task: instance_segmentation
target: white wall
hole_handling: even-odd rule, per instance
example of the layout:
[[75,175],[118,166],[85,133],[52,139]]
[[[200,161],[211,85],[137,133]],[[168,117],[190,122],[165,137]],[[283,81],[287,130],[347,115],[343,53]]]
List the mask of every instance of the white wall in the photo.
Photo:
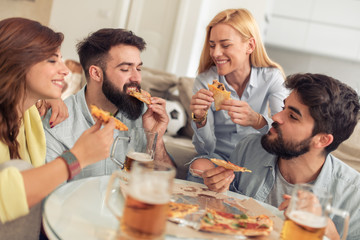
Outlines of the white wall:
[[49,24],[50,27],[65,34],[65,39],[62,48],[62,53],[64,58],[78,60],[78,58],[75,45],[81,40],[86,37],[89,33],[105,27],[121,27],[121,24],[125,24],[123,17],[122,10],[126,9],[126,15],[129,1],[125,0],[75,0],[77,1],[69,0],[53,0],[53,4]]
[[118,27],[127,28],[145,39],[148,48],[141,55],[145,66],[171,72],[181,76],[195,76],[208,22],[220,11],[229,8],[247,8],[251,11],[258,22],[262,31],[265,31],[265,15],[268,10],[268,4],[271,0],[189,0],[94,0],[53,0],[53,4],[49,26],[65,34],[65,40],[62,47],[63,57],[78,60],[75,45],[90,33],[104,27]]

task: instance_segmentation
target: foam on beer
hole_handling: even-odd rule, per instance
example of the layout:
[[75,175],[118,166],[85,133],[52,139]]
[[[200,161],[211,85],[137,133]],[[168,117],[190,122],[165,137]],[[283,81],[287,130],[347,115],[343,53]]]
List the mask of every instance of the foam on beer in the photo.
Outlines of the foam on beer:
[[140,152],[131,152],[127,154],[128,157],[140,162],[145,162],[152,161],[151,156],[149,154]]
[[166,190],[169,189],[169,183],[160,179],[156,178],[154,178],[149,181],[143,182],[132,182],[131,185],[129,193],[132,197],[140,201],[151,204],[167,204],[170,200],[171,194]]
[[323,216],[321,216],[315,215],[309,212],[294,210],[288,216],[290,219],[300,225],[312,228],[322,228],[326,226],[327,224],[327,218]]

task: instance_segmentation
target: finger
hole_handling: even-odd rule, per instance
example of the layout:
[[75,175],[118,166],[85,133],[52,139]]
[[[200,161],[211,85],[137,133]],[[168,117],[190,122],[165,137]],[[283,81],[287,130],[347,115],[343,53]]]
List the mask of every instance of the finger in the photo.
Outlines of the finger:
[[288,200],[285,200],[280,204],[278,208],[280,211],[285,210],[286,210],[290,202],[290,199],[286,199]]
[[51,116],[49,120],[49,123],[51,127],[55,126],[57,124],[54,124],[56,120],[58,117],[59,113],[59,109],[57,107],[53,107],[55,108],[52,108],[52,111]]
[[102,130],[101,128],[101,131],[107,133],[111,132],[115,129],[116,125],[115,121],[114,119],[110,119],[108,123],[107,122]]
[[[224,192],[224,191],[227,191],[229,187],[229,186],[233,179],[235,177],[231,175],[221,179],[221,180],[218,181],[216,180],[216,182],[213,182],[214,181],[214,179],[216,176],[209,179],[207,179],[211,181],[207,181],[208,183],[206,184],[210,190],[215,191],[215,192]],[[209,182],[213,182],[213,183],[209,183]],[[205,179],[204,182],[205,182]]]
[[100,129],[103,122],[102,121],[97,119],[94,125],[92,126],[87,130],[85,130],[89,133],[93,133],[99,130]]
[[164,106],[166,105],[166,101],[164,99],[156,97],[151,97],[151,104],[153,104],[164,105]]

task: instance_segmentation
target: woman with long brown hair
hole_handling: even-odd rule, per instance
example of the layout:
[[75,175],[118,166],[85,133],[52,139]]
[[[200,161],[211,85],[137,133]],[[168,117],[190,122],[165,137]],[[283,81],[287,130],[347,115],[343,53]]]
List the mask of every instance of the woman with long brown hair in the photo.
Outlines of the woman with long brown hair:
[[[65,152],[50,163],[44,165],[46,152],[45,137],[40,116],[35,106],[36,102],[41,99],[60,98],[64,77],[68,74],[68,70],[64,64],[60,51],[60,47],[63,40],[63,33],[57,33],[35,21],[22,18],[8,18],[0,22],[0,219],[2,223],[0,230],[6,228],[6,224],[10,224],[16,219],[29,213],[29,209],[36,205],[58,186],[65,181],[71,178],[83,168],[108,156],[113,139],[114,122],[112,121],[100,130],[101,122],[97,122],[94,126],[83,133],[70,151]],[[28,231],[27,239],[31,238]],[[40,229],[34,229],[38,234]]]
[[[207,159],[214,158],[228,160],[237,143],[244,137],[252,133],[266,133],[272,121],[268,114],[274,114],[280,111],[288,92],[283,85],[285,75],[281,66],[270,59],[261,40],[259,29],[255,20],[249,11],[245,9],[228,9],[219,13],[211,20],[206,29],[206,36],[198,68],[198,75],[195,80],[193,89],[194,93],[190,105],[193,115],[192,127],[194,131],[193,142],[198,154],[190,168],[189,180],[202,181],[200,177],[203,172],[215,166]],[[219,111],[215,110],[213,94],[208,90],[208,86],[215,79],[222,83],[227,91],[231,92],[231,99],[223,102]],[[229,171],[229,178],[217,180],[216,184],[220,185],[219,191],[226,190],[235,175]]]

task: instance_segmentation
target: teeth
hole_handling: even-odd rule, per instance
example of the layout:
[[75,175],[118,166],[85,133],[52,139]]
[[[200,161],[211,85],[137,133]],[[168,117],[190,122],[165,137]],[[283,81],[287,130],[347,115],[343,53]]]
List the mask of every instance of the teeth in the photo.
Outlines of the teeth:
[[51,82],[53,82],[59,85],[63,86],[64,85],[64,81],[60,81],[54,80]]
[[217,61],[218,64],[223,64],[227,62],[228,61],[225,60],[221,61]]

